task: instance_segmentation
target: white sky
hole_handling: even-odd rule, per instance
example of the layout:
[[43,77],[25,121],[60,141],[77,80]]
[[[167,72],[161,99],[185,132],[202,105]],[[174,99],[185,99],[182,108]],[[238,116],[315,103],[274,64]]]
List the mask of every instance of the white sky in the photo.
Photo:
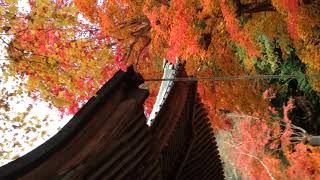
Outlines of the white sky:
[[[29,97],[26,93],[21,97],[14,97],[10,102],[11,111],[7,113],[9,116],[11,118],[18,114],[18,113],[25,112],[30,102],[33,104],[33,108],[30,114],[26,117],[25,122],[31,126],[29,127],[35,127],[36,124],[41,125],[35,132],[31,131],[27,133],[25,129],[13,128],[13,125],[17,126],[20,123],[13,122],[12,119],[0,119],[0,129],[5,129],[5,131],[0,131],[0,144],[4,145],[3,149],[0,145],[0,166],[1,166],[9,162],[11,158],[17,155],[21,156],[25,154],[38,146],[57,133],[59,129],[63,127],[70,119],[73,116],[65,116],[62,120],[59,112],[56,108],[49,108],[49,103],[39,100],[35,101]],[[0,78],[1,82],[0,86],[0,90],[5,87],[10,90],[16,89],[18,85],[22,80],[16,80],[10,77],[8,82],[4,83],[3,78],[3,73],[0,68]],[[27,13],[30,12],[30,8],[28,4],[28,0],[20,0],[18,4],[19,8],[19,11]],[[4,43],[0,41],[0,66],[7,62],[5,59],[6,53]],[[22,146],[22,147],[13,146],[15,142],[19,142]],[[9,157],[5,157],[6,153],[12,151]],[[40,121],[38,122],[33,116],[39,117]],[[48,132],[43,136],[39,136],[43,132]],[[2,35],[2,37],[9,41],[10,39]],[[32,144],[30,144],[31,140],[34,140]],[[44,119],[48,116],[47,120]]]
[[[17,155],[21,156],[38,146],[58,132],[58,129],[62,127],[67,123],[71,116],[65,116],[62,120],[59,113],[59,111],[55,108],[49,108],[49,103],[39,100],[35,101],[26,94],[24,94],[20,97],[13,97],[13,100],[10,101],[10,107],[12,107],[11,111],[6,113],[12,118],[19,113],[24,112],[27,108],[30,102],[33,104],[33,108],[30,114],[25,118],[26,122],[30,124],[30,128],[35,126],[32,124],[37,124],[36,119],[31,116],[37,116],[40,120],[39,124],[43,126],[37,129],[37,131],[33,132],[32,131],[27,134],[25,134],[25,130],[17,128],[15,130],[12,125],[18,125],[9,119],[0,119],[0,127],[7,130],[6,132],[2,132],[0,136],[0,144],[7,142],[12,142],[8,144],[0,151],[7,151],[14,150],[11,157]],[[18,85],[22,80],[14,80],[13,78],[9,78],[9,81],[6,83],[1,82],[0,86],[0,90],[5,87],[10,90],[16,89]],[[48,134],[41,138],[36,139],[31,147],[28,143],[27,136],[30,140],[39,136],[39,134],[45,130]],[[15,141],[14,139],[18,140],[22,144],[23,148],[13,147]],[[0,48],[2,53],[0,55],[0,59],[4,59],[4,48],[3,44],[0,44]],[[0,159],[0,166],[9,161],[1,156]],[[1,69],[0,74],[1,78],[4,78]],[[0,60],[1,66],[4,62],[5,64],[4,60]],[[47,115],[48,116],[47,121],[43,121]],[[26,135],[24,139],[22,135]]]

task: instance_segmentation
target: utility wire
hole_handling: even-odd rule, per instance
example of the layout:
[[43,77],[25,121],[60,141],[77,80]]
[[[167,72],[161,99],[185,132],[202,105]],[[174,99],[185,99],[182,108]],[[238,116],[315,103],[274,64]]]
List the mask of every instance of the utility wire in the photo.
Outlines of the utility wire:
[[[204,77],[187,77],[167,78],[153,78],[145,79],[145,81],[227,81],[246,80],[270,80],[274,79],[291,78],[297,78],[301,76],[295,75],[243,75],[241,76],[224,76]],[[310,77],[308,78],[320,80],[320,74],[312,74],[307,76]]]

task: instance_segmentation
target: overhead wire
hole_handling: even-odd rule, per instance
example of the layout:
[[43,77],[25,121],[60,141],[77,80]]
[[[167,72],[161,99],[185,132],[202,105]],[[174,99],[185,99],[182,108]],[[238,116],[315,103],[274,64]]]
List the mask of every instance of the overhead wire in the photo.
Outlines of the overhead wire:
[[[147,81],[191,81],[228,81],[247,80],[270,80],[274,79],[293,78],[298,78],[302,76],[296,75],[241,75],[239,76],[222,76],[202,77],[186,77],[166,78],[148,78],[144,80]],[[311,74],[307,76],[309,78],[319,80],[320,78],[320,74]]]

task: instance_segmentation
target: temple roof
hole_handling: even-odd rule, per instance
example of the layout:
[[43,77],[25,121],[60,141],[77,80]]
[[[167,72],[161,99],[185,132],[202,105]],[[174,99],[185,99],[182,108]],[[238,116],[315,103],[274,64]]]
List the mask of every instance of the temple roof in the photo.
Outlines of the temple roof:
[[[144,113],[143,104],[148,95],[148,91],[138,87],[143,82],[143,78],[130,66],[126,72],[119,71],[98,91],[96,96],[92,97],[79,111],[62,130],[36,149],[0,168],[0,179],[31,179],[35,180],[52,179],[182,179],[224,179],[222,166],[210,122],[198,96],[196,92],[197,82],[177,82],[173,84],[166,90],[154,117],[154,121],[151,126],[147,126],[147,120]],[[183,77],[187,76],[182,66],[175,69],[174,77]]]
[[[153,122],[155,118],[159,112],[162,106],[167,98],[170,91],[174,83],[173,81],[162,81],[160,86],[158,94],[152,110],[150,114],[150,116],[148,120],[148,125],[150,126]],[[170,79],[175,78],[178,72],[179,66],[180,64],[178,60],[176,64],[172,64],[168,62],[168,61],[164,59],[163,68],[164,72],[163,73],[162,79]]]

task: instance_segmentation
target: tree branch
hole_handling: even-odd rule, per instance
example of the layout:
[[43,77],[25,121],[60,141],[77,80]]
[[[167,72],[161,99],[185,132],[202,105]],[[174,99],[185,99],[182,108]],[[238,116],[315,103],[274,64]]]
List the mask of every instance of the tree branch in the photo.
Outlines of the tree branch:
[[147,41],[143,47],[143,49],[142,47],[139,53],[135,64],[136,64],[136,67],[138,65],[140,57],[142,53],[145,49],[151,42],[151,38],[150,38],[147,36],[146,35]]

